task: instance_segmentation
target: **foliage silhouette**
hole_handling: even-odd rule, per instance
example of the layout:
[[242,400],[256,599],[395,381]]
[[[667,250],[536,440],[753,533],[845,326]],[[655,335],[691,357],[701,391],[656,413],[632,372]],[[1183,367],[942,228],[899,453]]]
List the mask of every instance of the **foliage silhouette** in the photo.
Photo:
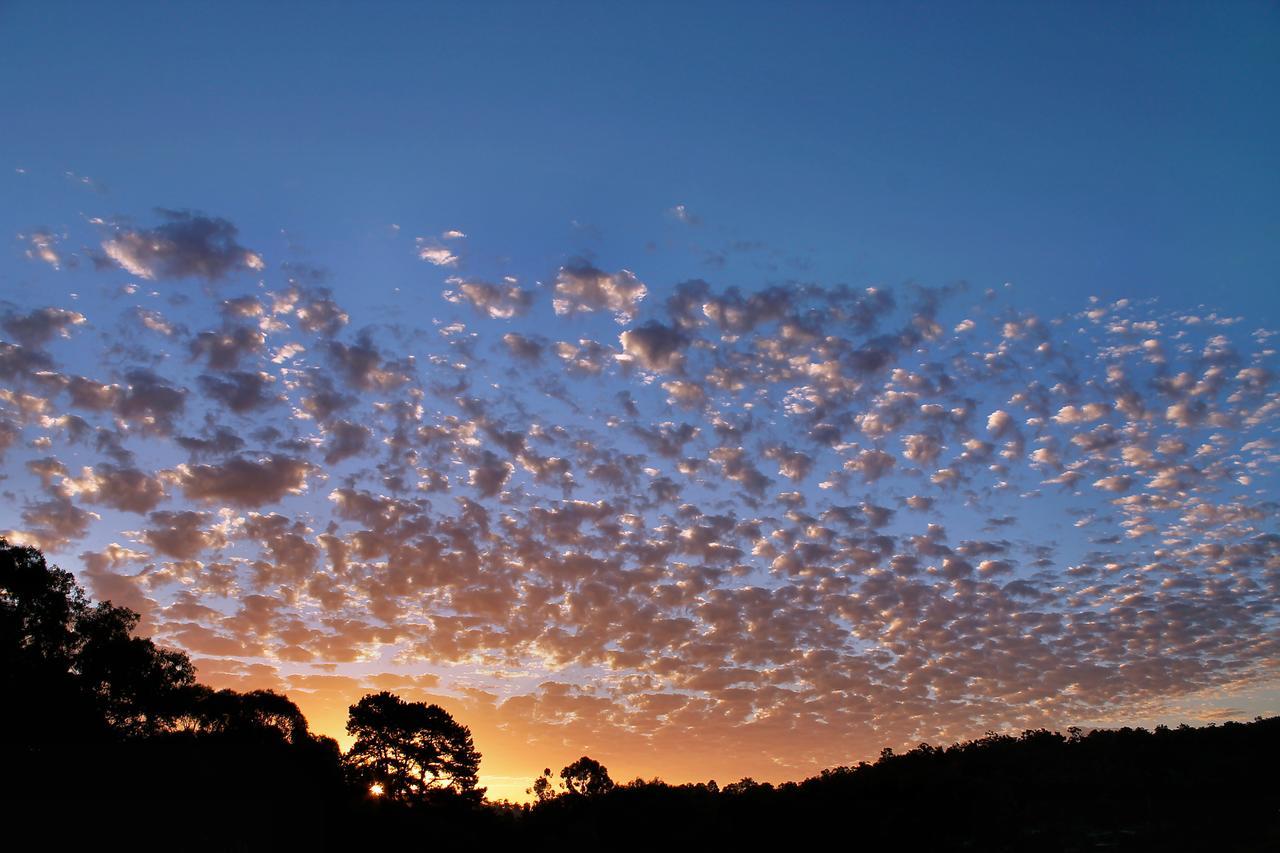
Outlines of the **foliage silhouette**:
[[557,796],[554,780],[550,768],[545,768],[540,776],[535,779],[530,788],[526,789],[526,793],[534,798],[535,802],[542,802],[552,799]]
[[367,786],[379,785],[383,794],[394,800],[427,800],[433,790],[446,789],[478,800],[485,791],[477,788],[480,755],[475,749],[469,729],[459,724],[439,705],[405,701],[386,691],[367,695],[349,708],[347,732],[357,738],[345,758],[352,778]]
[[184,653],[157,648],[150,640],[131,636],[140,618],[133,611],[104,602],[93,606],[68,572],[47,565],[42,554],[34,549],[11,546],[0,538],[0,638],[5,695],[25,697],[21,702],[4,702],[0,725],[4,738],[17,737],[27,754],[65,741],[160,733],[181,713],[186,691],[195,684],[194,670]]
[[[264,844],[284,841],[280,810],[313,817],[318,830],[332,804],[346,796],[336,741],[310,734],[300,710],[286,697],[266,691],[217,691],[196,683],[188,656],[133,635],[139,614],[107,602],[92,604],[69,572],[48,565],[40,552],[0,542],[0,685],[0,746],[4,756],[0,801],[22,821],[34,825],[43,814],[54,847],[71,847],[78,831],[81,843],[100,844],[91,828],[116,823],[122,805],[182,801],[182,809],[147,809],[147,826],[135,828],[131,842],[136,849],[172,849],[176,837],[189,849],[230,849],[250,835]],[[214,811],[220,802],[235,802],[236,820],[201,819],[192,810]],[[69,823],[61,816],[69,802],[77,802],[78,820]],[[309,836],[305,825],[288,833],[293,841]]]
[[616,786],[604,766],[593,759],[583,756],[560,771],[560,776],[568,793],[585,796],[596,796],[608,793]]

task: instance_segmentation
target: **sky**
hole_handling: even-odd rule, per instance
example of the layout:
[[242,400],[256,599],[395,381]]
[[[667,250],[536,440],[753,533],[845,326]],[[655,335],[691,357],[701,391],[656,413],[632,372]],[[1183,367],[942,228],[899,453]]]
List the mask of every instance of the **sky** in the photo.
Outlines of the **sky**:
[[1280,326],[1280,12],[1274,4],[760,4],[0,3],[0,532],[42,548],[96,595],[139,610],[147,634],[190,653],[208,684],[287,691],[318,731],[344,739],[346,706],[373,689],[440,703],[473,729],[491,796],[518,798],[538,772],[589,753],[619,778],[790,780],[896,748],[1024,728],[1242,719],[1279,710],[1276,331]]

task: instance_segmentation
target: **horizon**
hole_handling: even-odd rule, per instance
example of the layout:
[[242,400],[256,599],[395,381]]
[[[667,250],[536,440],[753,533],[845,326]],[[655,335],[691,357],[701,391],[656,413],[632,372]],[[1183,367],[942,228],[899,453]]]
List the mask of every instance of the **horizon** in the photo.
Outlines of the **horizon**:
[[1280,712],[1277,333],[1280,328],[1279,12],[1273,4],[1038,5],[595,7],[579,3],[345,7],[124,5],[94,8],[0,5],[0,229],[9,235],[0,263],[0,536],[39,547],[95,596],[141,613],[140,633],[189,654],[210,686],[286,692],[316,730],[343,744],[348,705],[378,689],[441,705],[474,733],[490,798],[521,801],[536,775],[587,754],[620,779],[788,781],[925,742],[944,745],[988,733],[1245,720]]

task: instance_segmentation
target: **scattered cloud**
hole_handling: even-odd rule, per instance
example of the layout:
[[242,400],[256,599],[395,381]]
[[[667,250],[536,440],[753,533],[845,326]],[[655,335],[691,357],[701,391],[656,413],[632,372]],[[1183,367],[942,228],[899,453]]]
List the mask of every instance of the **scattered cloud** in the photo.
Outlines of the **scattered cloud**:
[[432,239],[420,237],[416,240],[418,258],[435,266],[454,267],[458,265],[459,259],[453,252]]
[[445,291],[443,295],[446,300],[457,303],[466,302],[473,306],[477,311],[494,319],[508,319],[525,314],[533,303],[533,294],[510,282],[499,285],[481,281],[452,278],[447,281],[454,289]]
[[260,255],[237,243],[238,229],[227,220],[184,211],[161,210],[157,213],[166,221],[151,229],[118,228],[114,236],[102,242],[102,248],[108,258],[133,275],[150,280],[196,277],[211,281],[218,280],[237,270],[262,271],[265,265]]
[[638,312],[640,304],[647,294],[647,287],[631,272],[624,269],[612,274],[606,273],[585,262],[576,262],[560,268],[555,280],[553,304],[556,315],[570,315],[600,311],[608,311],[613,313],[618,323],[625,324],[633,321]]
[[[651,291],[634,273],[572,261],[545,284],[454,275],[443,296],[465,310],[465,323],[399,311],[390,320],[299,269],[256,270],[229,222],[171,212],[153,230],[118,227],[103,250],[138,278],[224,280],[237,271],[263,272],[262,280],[198,289],[159,303],[142,290],[101,299],[4,306],[0,324],[0,442],[13,509],[4,536],[80,557],[93,586],[139,606],[160,639],[203,656],[202,669],[215,683],[297,690],[310,715],[341,721],[354,692],[377,686],[453,698],[493,741],[550,748],[607,741],[634,756],[699,739],[691,763],[730,753],[772,767],[785,737],[788,759],[812,768],[886,744],[965,737],[995,728],[1066,724],[1167,708],[1193,694],[1273,681],[1277,642],[1275,439],[1280,393],[1271,334],[1203,310],[1191,315],[1130,303],[1089,303],[1070,316],[1040,317],[1010,293],[973,300],[960,290],[857,288],[793,282],[750,289],[695,279]],[[458,262],[437,240],[421,241],[431,263]]]

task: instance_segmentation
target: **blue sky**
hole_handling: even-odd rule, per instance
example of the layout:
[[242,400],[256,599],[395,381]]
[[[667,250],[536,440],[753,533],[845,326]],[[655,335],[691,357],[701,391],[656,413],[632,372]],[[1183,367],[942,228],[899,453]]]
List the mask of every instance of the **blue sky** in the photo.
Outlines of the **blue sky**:
[[588,752],[624,776],[789,778],[900,746],[1006,728],[1250,716],[1276,708],[1276,327],[1280,319],[1280,10],[1258,4],[43,4],[0,2],[0,416],[0,532],[45,547],[98,594],[140,609],[148,631],[196,656],[202,677],[220,685],[288,690],[320,730],[338,735],[347,704],[372,687],[442,698],[476,729],[491,791],[517,796],[541,767]]
[[[103,182],[123,209],[195,205],[231,217],[244,228],[287,226],[313,244],[331,244],[388,220],[423,229],[459,227],[502,236],[504,250],[534,259],[575,240],[564,232],[572,219],[598,226],[603,237],[592,250],[621,253],[652,237],[651,213],[682,202],[732,237],[767,241],[808,257],[823,275],[853,282],[1014,282],[1038,292],[1108,289],[1197,300],[1211,287],[1227,310],[1275,306],[1280,239],[1279,120],[1272,99],[1280,78],[1277,14],[1270,4],[636,4],[59,4],[6,4],[2,13],[3,72],[0,89],[10,131],[0,136],[0,152],[35,172],[75,171]],[[5,192],[27,212],[40,203],[12,184]]]

